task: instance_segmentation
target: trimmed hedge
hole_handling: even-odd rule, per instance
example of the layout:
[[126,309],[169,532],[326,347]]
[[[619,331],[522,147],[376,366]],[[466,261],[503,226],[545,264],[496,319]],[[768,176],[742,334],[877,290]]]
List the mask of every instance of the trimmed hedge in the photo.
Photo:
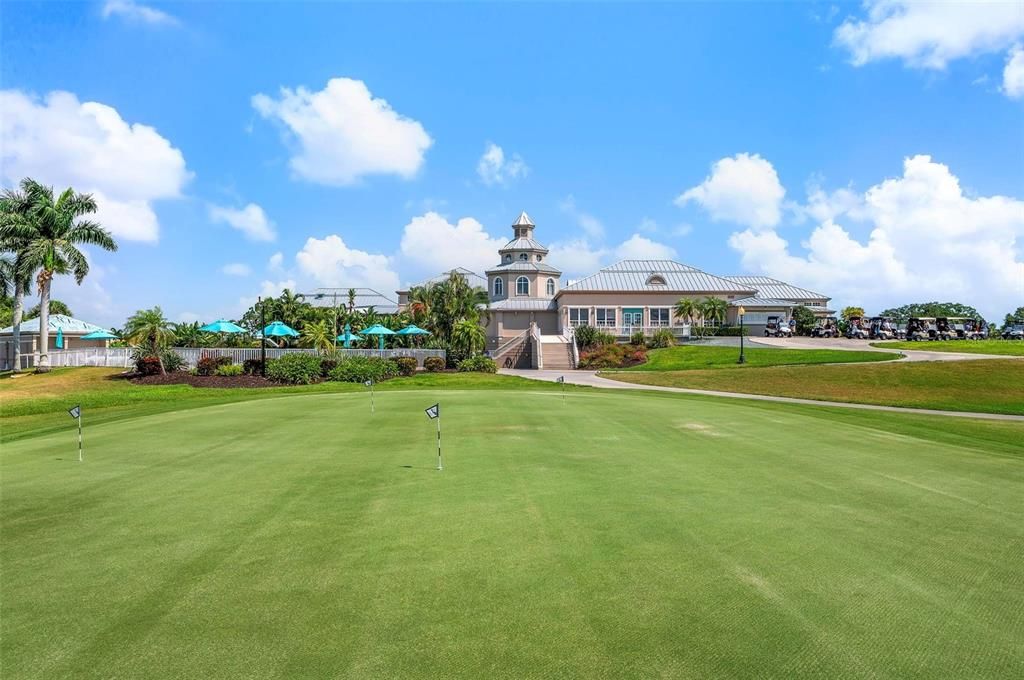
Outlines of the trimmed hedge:
[[339,361],[336,366],[330,373],[329,380],[343,382],[363,382],[370,380],[380,382],[399,375],[399,367],[395,361],[378,357],[366,357],[352,356]]
[[411,357],[401,357],[396,360],[399,374],[403,376],[412,376],[416,373],[418,364],[415,358]]
[[274,381],[295,384],[309,384],[317,382],[321,379],[321,361],[319,356],[308,354],[289,354],[282,357],[267,361],[266,377]]
[[243,374],[243,368],[241,365],[233,364],[228,364],[218,367],[215,372],[215,375],[226,377],[239,376]]
[[444,370],[446,366],[444,358],[432,356],[426,358],[423,363],[425,370],[429,372],[439,372]]
[[463,372],[470,372],[493,373],[497,373],[497,366],[495,361],[488,357],[481,355],[477,355],[463,360],[458,364],[458,371]]

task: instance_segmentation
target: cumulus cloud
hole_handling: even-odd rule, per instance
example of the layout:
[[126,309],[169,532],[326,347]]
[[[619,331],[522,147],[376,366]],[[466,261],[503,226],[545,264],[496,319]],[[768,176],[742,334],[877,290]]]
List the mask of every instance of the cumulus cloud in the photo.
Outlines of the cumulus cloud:
[[479,273],[498,263],[498,250],[508,240],[488,234],[481,223],[472,217],[461,218],[453,224],[436,212],[428,212],[410,220],[404,227],[400,244],[400,255],[403,266],[403,273],[412,275],[417,278],[429,276],[458,267],[464,267]]
[[226,275],[230,276],[245,277],[251,275],[251,268],[247,265],[243,263],[228,263],[221,268],[221,272]]
[[116,109],[96,102],[80,102],[73,93],[54,91],[42,99],[16,90],[0,90],[0,166],[5,184],[12,186],[25,177],[31,177],[61,190],[67,186],[94,194],[100,207],[96,219],[120,239],[155,242],[159,236],[159,222],[152,204],[157,200],[177,198],[190,178],[182,153],[152,127],[123,120]]
[[283,252],[276,252],[268,259],[267,268],[272,271],[278,271],[281,269],[283,261]]
[[1024,98],[1024,48],[1017,44],[1009,53],[1003,74],[1003,81],[1002,90],[1009,97],[1017,99]]
[[1016,2],[912,2],[908,0],[873,0],[866,3],[867,17],[863,19],[849,18],[836,28],[834,38],[836,43],[850,52],[852,64],[859,66],[879,59],[898,58],[909,66],[930,69],[944,69],[950,61],[977,54],[999,51],[1007,48],[1024,34],[1024,13]]
[[711,174],[700,184],[687,190],[675,199],[676,204],[682,206],[692,202],[704,208],[715,221],[729,221],[755,228],[773,227],[779,223],[785,191],[772,164],[755,154],[740,153],[732,157],[723,158],[713,164]]
[[677,256],[675,249],[667,245],[652,240],[638,234],[634,234],[615,249],[615,256],[620,259],[671,259]]
[[129,21],[158,26],[179,26],[181,21],[167,13],[130,0],[107,0],[102,7],[101,14],[105,19],[113,16],[117,16]]
[[273,224],[260,206],[254,203],[250,203],[240,209],[214,205],[209,206],[209,218],[216,223],[224,223],[241,232],[249,239],[255,241],[272,241],[276,239],[276,233]]
[[609,248],[593,244],[586,238],[578,238],[565,241],[558,241],[550,244],[548,262],[561,269],[564,275],[571,279],[594,273],[603,266],[610,263],[612,252]]
[[[745,270],[767,274],[833,295],[843,303],[859,304],[875,311],[904,302],[928,299],[953,299],[972,304],[992,319],[1019,305],[1024,296],[1024,268],[1019,243],[1024,234],[1024,201],[1004,196],[974,197],[964,194],[958,179],[948,167],[924,155],[905,159],[902,176],[875,184],[846,207],[835,207],[818,215],[825,218],[796,250],[773,229],[750,229],[732,234],[728,243],[739,252]],[[866,222],[870,230],[865,240],[857,239],[839,221],[843,219]]]
[[316,183],[337,186],[351,185],[367,175],[392,174],[405,178],[412,178],[422,166],[425,153],[433,141],[419,122],[399,114],[383,99],[375,98],[363,81],[346,78],[334,78],[329,81],[323,90],[313,92],[302,87],[296,89],[282,88],[278,100],[262,93],[252,97],[252,105],[262,117],[279,122],[284,126],[288,142],[294,147],[289,166],[297,176]]
[[561,211],[571,217],[584,232],[592,239],[601,239],[604,235],[604,226],[601,221],[592,215],[578,208],[574,196],[570,195],[558,204]]
[[393,269],[391,259],[387,255],[369,253],[361,250],[350,248],[339,235],[333,234],[321,239],[312,237],[307,240],[301,251],[296,254],[295,259],[300,272],[312,278],[317,285],[327,287],[370,287],[389,296],[399,287],[399,278]]
[[514,153],[507,159],[501,146],[492,143],[488,143],[483,154],[477,163],[477,173],[483,183],[489,185],[502,185],[507,184],[528,174],[529,169],[525,162],[518,154]]

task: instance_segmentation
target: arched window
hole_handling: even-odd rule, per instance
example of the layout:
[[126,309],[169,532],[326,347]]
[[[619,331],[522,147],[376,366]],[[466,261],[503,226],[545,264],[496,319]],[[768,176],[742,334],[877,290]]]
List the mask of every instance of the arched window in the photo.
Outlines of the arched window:
[[647,281],[647,285],[657,285],[662,286],[666,285],[666,280],[662,275],[658,274],[651,274]]
[[537,256],[536,254],[536,261],[539,262],[543,260],[542,255],[538,254]]
[[546,284],[546,291],[548,296],[554,296],[555,292],[555,282],[553,278],[548,278]]
[[516,281],[516,294],[520,296],[529,296],[529,280],[524,276],[519,276]]
[[504,257],[504,261],[509,264],[512,260],[512,258],[510,254],[506,254]]
[[526,261],[528,260],[528,256],[526,253],[522,253],[519,255],[519,259],[522,261]]
[[504,295],[503,287],[503,279],[499,278],[495,278],[493,286],[494,296],[499,297]]

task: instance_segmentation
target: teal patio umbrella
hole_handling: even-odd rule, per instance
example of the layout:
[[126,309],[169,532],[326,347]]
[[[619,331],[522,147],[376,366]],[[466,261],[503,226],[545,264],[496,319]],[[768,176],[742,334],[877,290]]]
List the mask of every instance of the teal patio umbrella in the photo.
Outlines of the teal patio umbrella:
[[379,342],[379,350],[384,351],[384,336],[389,335],[395,335],[395,332],[379,324],[376,324],[360,332],[364,335],[377,335]]
[[104,329],[99,329],[82,336],[81,337],[82,340],[111,340],[118,339],[118,336]]
[[432,334],[428,331],[419,327],[414,324],[410,324],[396,332],[397,335],[430,335]]
[[222,319],[203,326],[199,328],[200,331],[214,333],[246,333],[245,329],[230,321]]
[[63,349],[64,345],[64,338],[62,330],[62,327],[58,327],[56,336],[55,345],[57,349]]
[[274,321],[264,328],[263,331],[264,336],[283,337],[296,337],[300,335],[297,331],[280,321]]
[[351,333],[351,324],[346,323],[342,334],[338,335],[336,339],[343,342],[345,348],[349,348],[352,340],[363,340],[361,335]]

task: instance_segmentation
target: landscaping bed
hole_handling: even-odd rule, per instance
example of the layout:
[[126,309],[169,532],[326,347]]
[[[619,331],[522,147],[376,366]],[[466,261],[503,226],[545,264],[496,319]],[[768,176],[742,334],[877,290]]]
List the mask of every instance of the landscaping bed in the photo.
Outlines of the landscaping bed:
[[258,375],[219,376],[215,375],[209,376],[194,375],[188,372],[178,371],[160,375],[143,376],[133,375],[126,376],[132,383],[140,385],[189,385],[194,387],[213,388],[243,388],[280,387],[282,383],[274,382]]

